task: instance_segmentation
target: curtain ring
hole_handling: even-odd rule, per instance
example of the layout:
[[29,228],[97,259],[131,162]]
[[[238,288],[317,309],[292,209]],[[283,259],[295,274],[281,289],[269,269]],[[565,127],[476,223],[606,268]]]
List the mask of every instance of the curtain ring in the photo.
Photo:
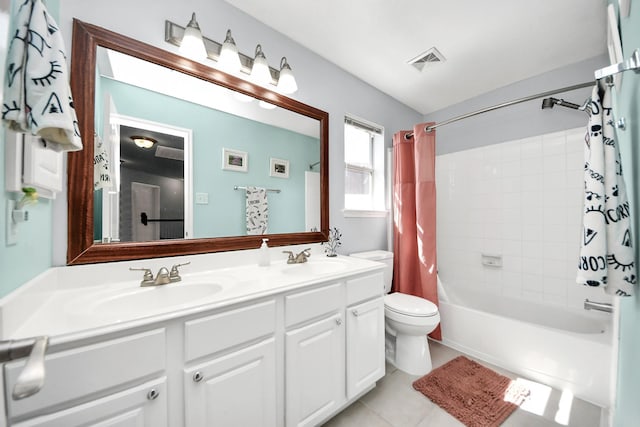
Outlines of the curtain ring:
[[409,140],[409,139],[413,138],[413,133],[411,132],[406,134],[405,133],[404,138],[405,140]]

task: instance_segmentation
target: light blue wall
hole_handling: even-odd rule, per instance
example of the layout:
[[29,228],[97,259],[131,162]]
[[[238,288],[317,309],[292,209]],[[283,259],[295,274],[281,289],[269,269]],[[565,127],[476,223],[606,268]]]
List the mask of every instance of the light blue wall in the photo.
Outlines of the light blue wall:
[[[640,418],[640,290],[632,298],[620,298],[620,325],[617,403],[613,424],[618,427],[633,427],[638,425]],[[628,128],[624,131],[618,131],[617,135],[620,145],[626,184],[631,199],[636,266],[638,268],[640,257],[640,113],[640,75],[627,71],[623,76],[614,111],[616,118],[623,117],[627,118]],[[620,19],[624,59],[629,58],[633,51],[640,47],[640,3],[632,1],[630,17]],[[617,0],[610,2],[617,6]]]
[[[7,201],[17,199],[22,195],[5,192],[5,171],[4,167],[5,139],[5,132],[3,127],[0,131],[0,188],[3,192],[0,203],[0,271],[2,275],[0,282],[0,296],[5,295],[52,266],[52,230],[53,226],[52,213],[52,204],[49,200],[43,199],[36,205],[29,206],[29,219],[27,223],[19,225],[18,244],[6,246]],[[45,2],[51,15],[57,19],[59,4],[58,0],[49,0]],[[2,64],[2,71],[0,71],[0,80],[4,82],[4,62],[7,52],[0,48],[0,56]],[[9,28],[1,28],[0,37],[8,38]],[[12,6],[18,2],[11,2]]]
[[[269,233],[284,233],[304,231],[304,173],[310,164],[319,160],[319,139],[311,137],[229,114],[105,78],[101,84],[103,92],[111,94],[119,114],[190,129],[193,133],[194,193],[209,193],[208,205],[194,204],[194,237],[235,236],[246,234],[245,215],[245,192],[234,190],[234,186],[259,186],[281,190],[280,194],[268,193],[269,211]],[[248,153],[248,173],[222,170],[222,147]],[[288,179],[269,176],[270,157],[289,160],[290,170]]]

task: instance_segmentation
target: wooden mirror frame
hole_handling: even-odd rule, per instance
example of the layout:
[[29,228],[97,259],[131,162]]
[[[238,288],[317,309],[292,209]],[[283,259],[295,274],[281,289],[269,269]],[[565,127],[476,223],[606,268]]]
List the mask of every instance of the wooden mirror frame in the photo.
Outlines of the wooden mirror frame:
[[215,252],[258,248],[264,235],[260,235],[140,242],[94,243],[94,207],[93,164],[94,148],[93,144],[95,96],[95,75],[97,50],[99,46],[139,58],[268,102],[319,121],[320,129],[320,163],[321,231],[274,234],[267,235],[270,246],[277,246],[321,242],[327,240],[329,229],[328,125],[329,117],[328,113],[223,72],[175,54],[100,27],[74,19],[71,64],[71,86],[81,134],[83,138],[84,147],[83,151],[70,152],[68,156],[68,231],[67,264],[71,265],[209,253]]

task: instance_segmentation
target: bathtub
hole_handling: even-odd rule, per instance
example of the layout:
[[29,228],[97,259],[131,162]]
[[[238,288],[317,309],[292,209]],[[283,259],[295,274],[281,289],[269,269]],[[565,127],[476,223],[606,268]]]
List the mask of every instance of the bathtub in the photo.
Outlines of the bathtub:
[[523,300],[481,293],[465,287],[444,285],[439,287],[442,343],[477,358],[509,370],[526,378],[562,390],[569,390],[575,396],[605,408],[611,407],[613,393],[610,384],[612,365],[612,338],[611,315],[604,313],[590,313],[546,306]]

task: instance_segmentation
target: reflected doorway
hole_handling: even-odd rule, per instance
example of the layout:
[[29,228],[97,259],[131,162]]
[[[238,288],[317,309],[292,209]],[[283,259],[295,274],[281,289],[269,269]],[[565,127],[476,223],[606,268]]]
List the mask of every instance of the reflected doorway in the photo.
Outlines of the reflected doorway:
[[[102,204],[103,224],[106,217],[111,223],[103,227],[102,242],[117,241],[145,241],[190,238],[193,231],[191,197],[191,178],[192,174],[191,159],[191,131],[135,118],[111,114],[108,127],[110,134],[108,140],[112,141],[110,149],[114,167],[114,184],[110,191],[103,191]],[[117,240],[112,236],[104,235],[108,233],[118,236]]]

